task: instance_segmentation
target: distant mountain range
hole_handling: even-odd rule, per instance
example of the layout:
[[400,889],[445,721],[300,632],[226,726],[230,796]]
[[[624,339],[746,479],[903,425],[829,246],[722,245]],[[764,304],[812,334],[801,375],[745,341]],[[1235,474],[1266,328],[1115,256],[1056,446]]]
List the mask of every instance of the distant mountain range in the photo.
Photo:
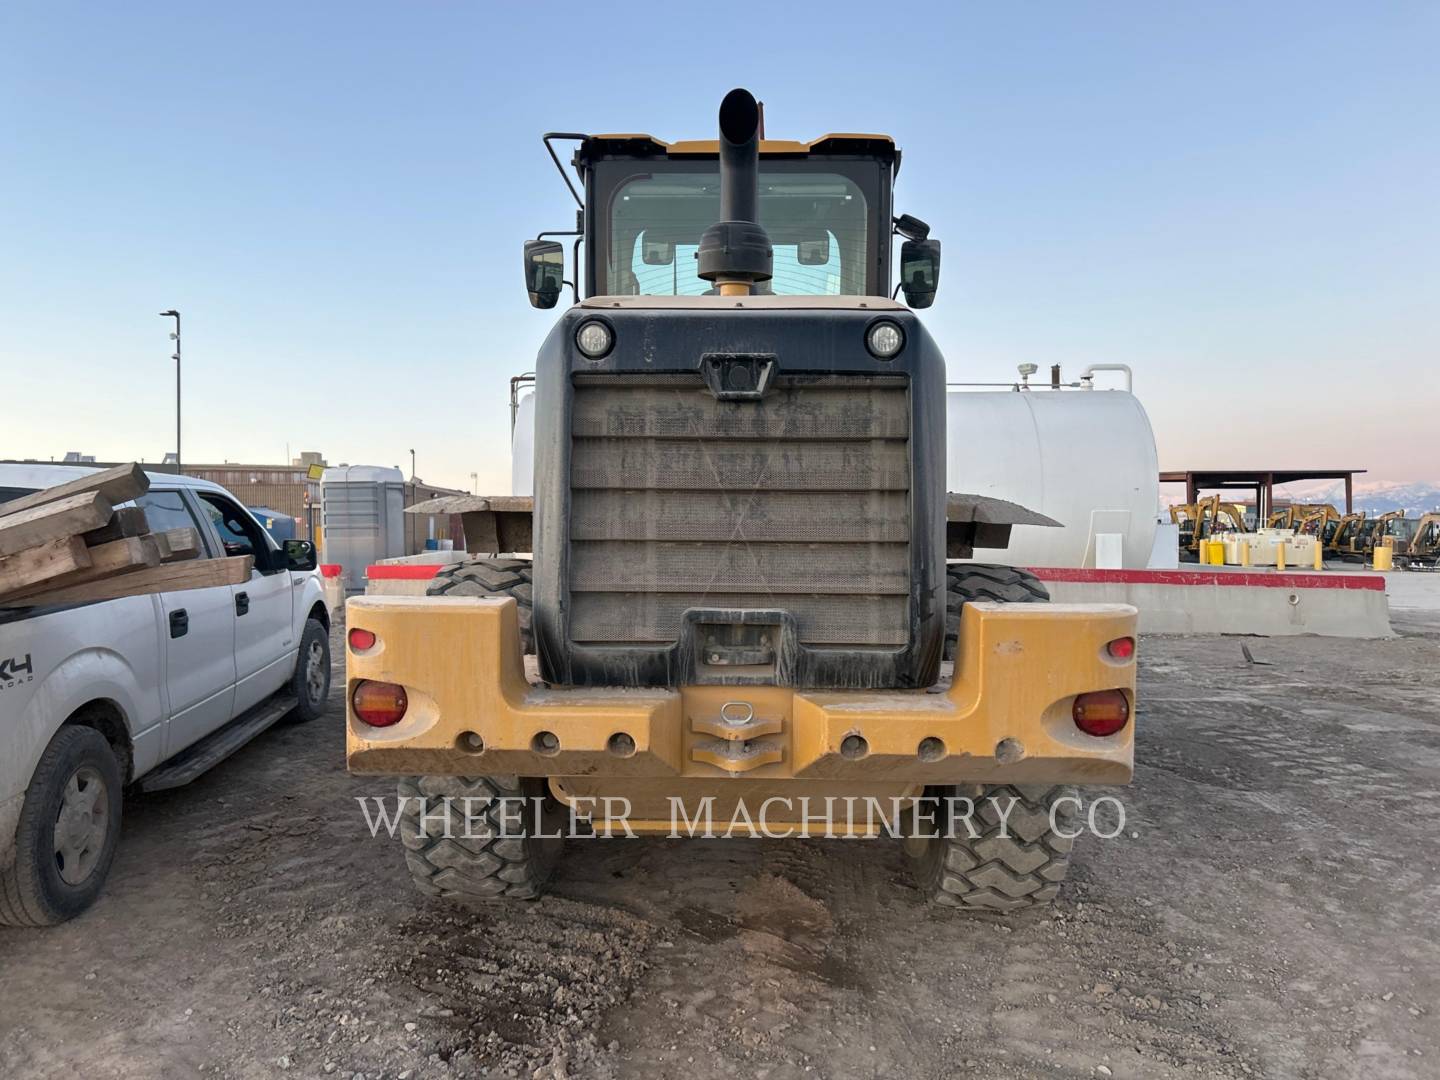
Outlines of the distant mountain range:
[[[1426,512],[1440,510],[1440,485],[1421,482],[1377,483],[1372,484],[1356,483],[1354,494],[1355,510],[1364,510],[1371,515],[1403,509],[1408,517],[1417,517]],[[1334,484],[1319,501],[1329,501],[1341,507],[1343,498],[1343,484]]]
[[[1408,517],[1417,517],[1427,512],[1440,510],[1440,484],[1423,482],[1369,482],[1357,481],[1354,486],[1354,506],[1371,516],[1403,509]],[[1344,510],[1344,485],[1340,482],[1323,481],[1306,484],[1294,484],[1276,489],[1276,503],[1282,506],[1291,501],[1311,503],[1329,503]],[[1183,501],[1183,490],[1169,488],[1162,492],[1162,505],[1172,505]],[[1229,498],[1238,501],[1250,501],[1243,491],[1230,492]]]

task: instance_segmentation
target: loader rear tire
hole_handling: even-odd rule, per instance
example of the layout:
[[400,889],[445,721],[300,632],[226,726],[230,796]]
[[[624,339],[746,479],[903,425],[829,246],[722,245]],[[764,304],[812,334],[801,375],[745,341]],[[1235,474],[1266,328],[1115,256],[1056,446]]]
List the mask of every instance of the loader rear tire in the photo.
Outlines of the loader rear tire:
[[1031,573],[1011,566],[970,563],[947,564],[947,605],[944,659],[955,660],[962,609],[965,603],[973,601],[1048,602],[1050,598],[1045,586]]
[[525,654],[535,653],[532,629],[533,597],[533,577],[531,561],[518,559],[478,558],[444,566],[432,580],[425,594],[431,596],[507,596],[516,599],[522,648]]
[[467,904],[539,898],[560,856],[563,840],[558,835],[565,816],[545,793],[545,781],[511,776],[419,776],[399,778],[398,793],[401,799],[400,837],[415,887],[426,895]]
[[973,800],[972,830],[963,817],[946,826],[946,811],[936,813],[938,833],[905,842],[916,880],[927,901],[972,912],[1011,913],[1044,906],[1054,899],[1068,870],[1079,808],[1074,787],[988,786],[938,787],[927,789],[926,796],[965,797]]

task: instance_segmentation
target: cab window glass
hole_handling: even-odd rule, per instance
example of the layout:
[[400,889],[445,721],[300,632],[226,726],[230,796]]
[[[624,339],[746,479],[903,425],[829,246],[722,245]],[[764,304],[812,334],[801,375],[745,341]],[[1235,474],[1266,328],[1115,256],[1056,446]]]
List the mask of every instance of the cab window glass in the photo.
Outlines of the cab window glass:
[[220,536],[227,557],[244,556],[248,555],[258,557],[269,550],[258,525],[233,503],[222,497],[207,493],[198,494]]
[[182,528],[194,530],[203,543],[204,537],[195,518],[179,491],[168,490],[152,490],[137,498],[136,503],[145,513],[148,526],[151,532],[160,532]]
[[[762,165],[759,182],[759,215],[772,243],[774,278],[757,286],[756,293],[783,295],[857,295],[865,293],[869,234],[867,201],[861,188],[849,177],[827,172],[777,172]],[[634,178],[623,183],[612,203],[609,227],[608,289],[613,295],[714,295],[714,285],[698,277],[696,255],[703,231],[719,216],[719,171],[699,172],[668,172]]]

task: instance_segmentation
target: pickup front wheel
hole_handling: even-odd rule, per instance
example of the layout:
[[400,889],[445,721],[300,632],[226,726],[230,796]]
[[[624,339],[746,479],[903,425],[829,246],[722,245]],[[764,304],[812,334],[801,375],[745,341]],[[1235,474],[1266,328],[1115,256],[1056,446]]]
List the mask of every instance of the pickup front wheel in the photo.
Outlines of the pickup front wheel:
[[122,774],[116,755],[105,738],[93,728],[71,723],[58,731],[43,754],[26,793],[17,831],[13,865],[0,873],[0,926],[47,926],[66,921],[88,908],[100,891],[112,863],[120,833]]
[[331,681],[331,658],[328,631],[318,620],[311,619],[306,622],[290,690],[297,697],[297,704],[289,715],[291,722],[307,722],[318,718],[325,713]]

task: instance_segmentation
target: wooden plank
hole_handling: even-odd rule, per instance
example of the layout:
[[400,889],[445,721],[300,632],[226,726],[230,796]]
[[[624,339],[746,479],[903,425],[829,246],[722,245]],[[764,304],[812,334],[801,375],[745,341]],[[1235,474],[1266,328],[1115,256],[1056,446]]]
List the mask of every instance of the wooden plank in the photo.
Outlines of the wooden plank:
[[138,507],[123,507],[114,511],[109,521],[100,527],[86,532],[84,538],[87,546],[94,546],[114,540],[144,535],[149,532],[149,525],[143,509]]
[[73,573],[82,572],[90,561],[89,551],[78,536],[59,538],[8,556],[0,557],[0,604],[9,594],[21,592],[36,586],[47,587],[46,583]]
[[0,556],[11,555],[37,545],[104,526],[111,517],[112,504],[101,492],[84,492],[15,513],[6,513],[0,517]]
[[100,601],[133,595],[242,584],[249,580],[254,561],[251,555],[221,559],[201,559],[181,564],[154,566],[123,575],[86,584],[49,590],[21,598],[0,598],[0,605],[22,607]]
[[99,492],[113,504],[122,503],[136,498],[148,491],[149,481],[140,465],[132,463],[101,471],[0,504],[0,519],[27,509],[86,492]]
[[159,547],[152,535],[118,540],[87,549],[90,565],[65,574],[61,577],[17,589],[5,597],[6,602],[41,591],[84,584],[157,566],[160,562]]
[[156,542],[159,549],[161,563],[171,563],[196,558],[200,553],[200,543],[198,535],[194,529],[182,527],[151,535]]

